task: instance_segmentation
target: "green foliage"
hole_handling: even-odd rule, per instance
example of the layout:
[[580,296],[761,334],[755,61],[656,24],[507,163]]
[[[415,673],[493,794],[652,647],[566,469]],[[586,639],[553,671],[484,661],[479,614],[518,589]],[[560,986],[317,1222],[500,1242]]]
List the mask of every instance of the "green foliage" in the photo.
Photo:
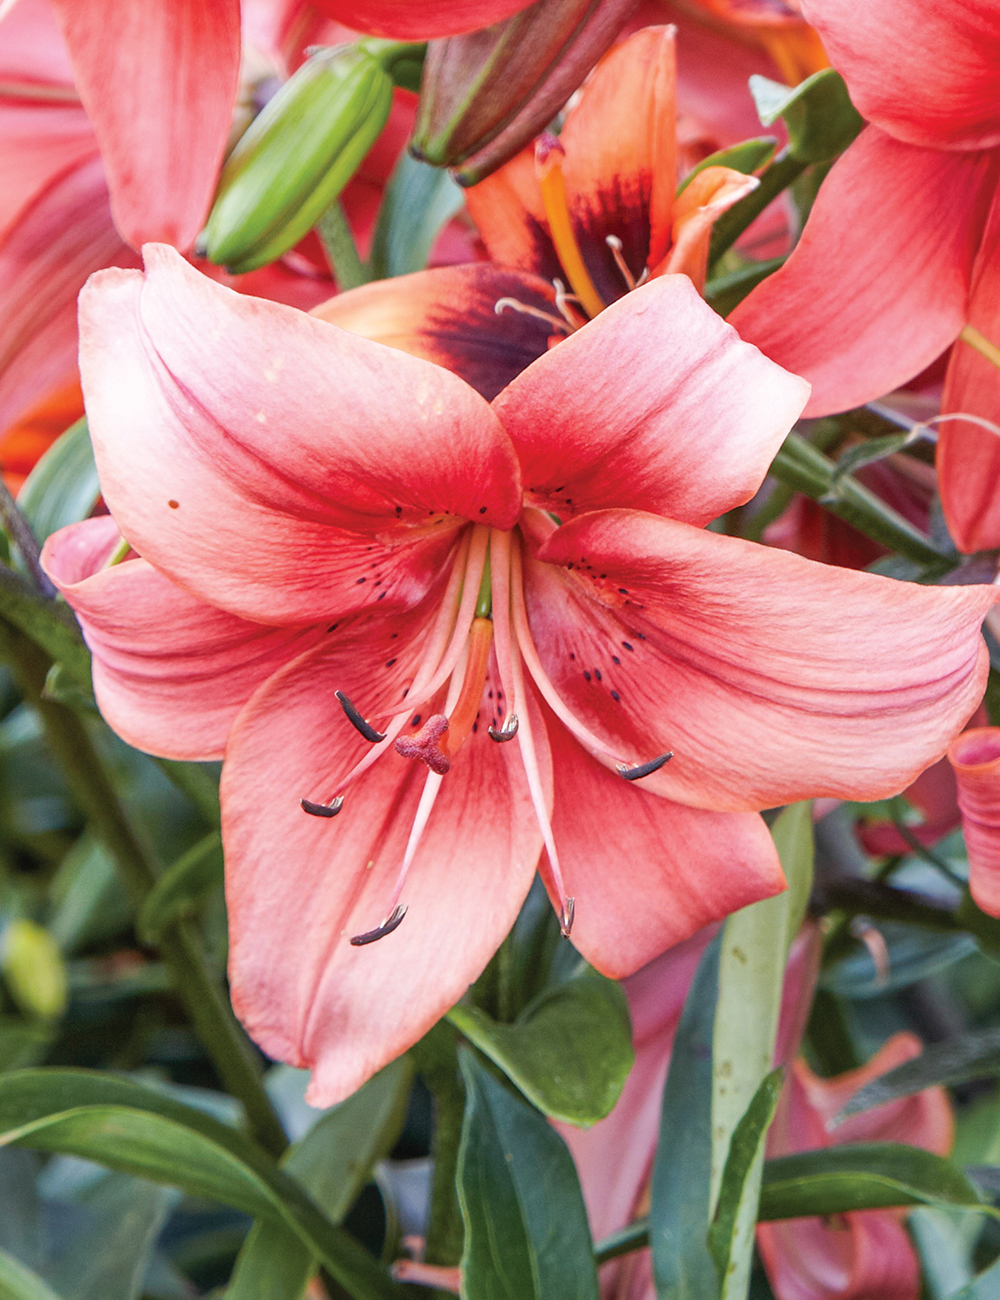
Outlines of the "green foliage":
[[39,542],[43,542],[54,532],[63,526],[81,521],[91,514],[100,496],[100,486],[86,419],[82,418],[65,431],[41,457],[26,480],[18,496],[18,503]]
[[457,1005],[449,1014],[450,1021],[506,1074],[531,1102],[550,1117],[589,1126],[607,1115],[617,1100],[634,1059],[627,1002],[620,986],[587,968],[576,977],[540,993],[510,1025],[499,1023],[475,1006]]
[[863,127],[864,121],[852,104],[842,76],[831,67],[816,73],[792,88],[759,75],[750,76],[750,86],[762,125],[770,126],[781,117],[788,131],[791,157],[801,163],[821,163],[834,158],[851,144]]
[[571,1156],[560,1136],[535,1109],[499,1081],[465,1048],[459,1055],[468,1098],[459,1156],[458,1185],[465,1230],[465,1249],[462,1260],[463,1294],[466,1300],[598,1300],[599,1292],[585,1207]]

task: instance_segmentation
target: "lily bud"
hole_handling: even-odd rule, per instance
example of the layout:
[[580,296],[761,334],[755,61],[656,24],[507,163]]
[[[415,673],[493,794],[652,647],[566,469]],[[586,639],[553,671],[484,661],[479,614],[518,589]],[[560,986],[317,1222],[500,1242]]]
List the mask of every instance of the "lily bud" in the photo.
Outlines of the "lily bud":
[[344,189],[384,126],[391,109],[393,82],[383,56],[388,43],[372,40],[316,52],[283,86],[248,128],[225,164],[212,210],[199,245],[208,258],[238,274],[273,262],[305,236]]
[[613,42],[637,4],[637,0],[537,0],[530,8],[486,30],[431,43],[425,63],[420,102],[411,152],[434,165],[454,167],[456,178],[463,185],[475,184],[503,164],[547,126]]
[[0,967],[12,996],[22,1010],[41,1019],[55,1019],[65,1010],[67,998],[67,983],[65,966],[59,948],[49,931],[29,919],[19,918],[8,923],[0,941]]

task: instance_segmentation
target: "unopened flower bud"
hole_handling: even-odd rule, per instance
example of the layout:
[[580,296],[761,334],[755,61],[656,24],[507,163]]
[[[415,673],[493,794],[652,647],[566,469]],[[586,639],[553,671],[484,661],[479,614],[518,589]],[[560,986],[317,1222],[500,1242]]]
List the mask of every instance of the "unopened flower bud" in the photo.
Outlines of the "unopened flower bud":
[[47,929],[28,919],[18,917],[7,925],[0,940],[0,964],[8,989],[21,1010],[40,1019],[55,1019],[64,1012],[67,999],[67,982],[65,966],[58,945]]
[[223,171],[215,202],[199,244],[210,260],[240,274],[268,264],[290,249],[311,229],[348,183],[384,126],[391,109],[393,81],[380,54],[381,41],[361,41],[351,46],[325,49],[314,54],[271,99],[235,147]]
[[637,4],[637,0],[536,0],[528,9],[484,31],[431,43],[428,49],[412,152],[433,165],[453,167],[460,184],[473,185],[503,164],[546,127],[613,42]]

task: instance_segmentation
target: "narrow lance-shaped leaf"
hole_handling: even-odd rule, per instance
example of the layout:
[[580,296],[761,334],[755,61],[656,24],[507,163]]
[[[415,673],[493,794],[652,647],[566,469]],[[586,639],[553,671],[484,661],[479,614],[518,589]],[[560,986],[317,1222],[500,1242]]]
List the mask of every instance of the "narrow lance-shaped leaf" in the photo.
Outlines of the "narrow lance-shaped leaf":
[[178,919],[194,912],[208,893],[222,884],[224,878],[222,844],[219,832],[213,831],[202,839],[176,861],[158,880],[143,904],[137,920],[137,930],[144,943],[155,944],[165,929]]
[[100,486],[86,419],[82,418],[67,429],[39,459],[18,494],[18,503],[40,544],[57,529],[89,517],[100,497]]
[[573,1160],[561,1137],[535,1109],[493,1076],[467,1048],[460,1051],[460,1061],[468,1095],[459,1153],[458,1192],[465,1229],[465,1245],[461,1264],[464,1300],[598,1300],[599,1291],[585,1207]]
[[423,269],[439,232],[464,206],[464,193],[448,172],[419,161],[404,152],[396,165],[380,206],[369,262],[369,278],[380,279],[403,275]]
[[61,1300],[58,1296],[39,1275],[22,1264],[13,1256],[4,1251],[0,1251],[0,1300]]
[[756,74],[750,77],[750,87],[762,125],[769,126],[782,117],[788,130],[791,156],[802,163],[821,163],[833,158],[846,149],[863,128],[864,121],[852,104],[843,77],[832,68],[825,68],[792,88]]
[[719,1295],[718,1277],[707,1244],[710,1215],[712,1068],[712,1032],[715,1013],[722,937],[720,933],[704,951],[688,994],[675,1039],[663,1099],[659,1141],[654,1163],[651,1193],[650,1239],[657,1292],[660,1300],[712,1300]]
[[[779,895],[744,908],[729,917],[724,926],[719,969],[719,988],[713,1035],[712,1080],[712,1206],[714,1211],[732,1139],[772,1066],[788,952],[804,916],[813,877],[813,840],[811,805],[808,801],[783,810],[772,831],[789,887]],[[748,1287],[763,1154],[763,1141],[742,1183],[740,1207],[733,1207],[734,1222],[723,1275],[723,1297],[742,1300]]]
[[551,1117],[586,1126],[605,1117],[617,1101],[634,1059],[627,1002],[619,985],[589,970],[538,995],[511,1025],[500,1024],[478,1008],[458,1005],[448,1015],[452,1023],[503,1071],[534,1105]]

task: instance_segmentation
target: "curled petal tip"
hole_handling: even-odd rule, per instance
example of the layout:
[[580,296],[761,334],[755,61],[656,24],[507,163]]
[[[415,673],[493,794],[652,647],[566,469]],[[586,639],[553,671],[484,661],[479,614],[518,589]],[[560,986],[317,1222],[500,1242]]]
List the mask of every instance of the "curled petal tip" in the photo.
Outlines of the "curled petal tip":
[[378,731],[367,722],[350,700],[343,692],[338,690],[335,695],[348,719],[358,732],[369,742],[376,744],[386,739],[385,734]]
[[664,766],[673,756],[673,751],[668,751],[644,763],[635,766],[631,766],[621,763],[616,766],[617,773],[625,780],[632,781],[641,779],[654,773]]
[[325,818],[335,817],[341,810],[344,800],[344,796],[338,796],[328,804],[317,803],[303,798],[299,800],[301,808],[307,813],[313,816]]
[[519,726],[519,721],[516,714],[511,714],[505,721],[502,727],[498,728],[491,724],[488,728],[488,733],[491,739],[498,743],[505,743],[513,739],[517,734]]
[[406,914],[408,908],[401,904],[397,904],[386,918],[379,926],[372,930],[353,937],[349,940],[352,946],[364,946],[383,938],[392,933],[400,925]]

